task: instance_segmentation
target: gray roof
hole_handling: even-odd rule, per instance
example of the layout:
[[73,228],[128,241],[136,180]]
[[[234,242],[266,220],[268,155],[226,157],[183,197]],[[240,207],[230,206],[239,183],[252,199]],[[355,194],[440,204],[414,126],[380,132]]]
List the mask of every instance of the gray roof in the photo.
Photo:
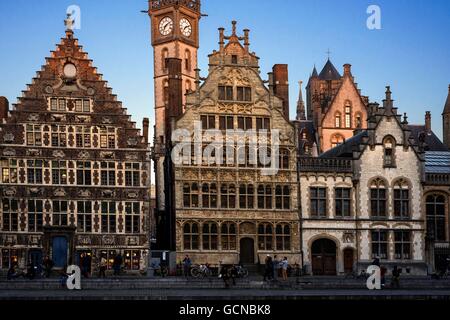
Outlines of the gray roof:
[[325,158],[351,158],[353,157],[353,153],[354,147],[360,145],[362,142],[363,138],[368,136],[368,134],[366,130],[363,131],[348,139],[342,144],[339,145],[321,154],[320,157]]
[[450,173],[450,152],[434,151],[429,151],[425,153],[425,172],[428,173]]
[[337,80],[341,79],[341,76],[330,60],[328,59],[324,67],[321,72],[320,71],[319,78],[322,80]]
[[410,125],[408,126],[411,131],[411,135],[415,140],[418,145],[422,142],[424,142],[424,151],[449,151],[448,149],[435,134],[431,131],[427,133],[424,125]]

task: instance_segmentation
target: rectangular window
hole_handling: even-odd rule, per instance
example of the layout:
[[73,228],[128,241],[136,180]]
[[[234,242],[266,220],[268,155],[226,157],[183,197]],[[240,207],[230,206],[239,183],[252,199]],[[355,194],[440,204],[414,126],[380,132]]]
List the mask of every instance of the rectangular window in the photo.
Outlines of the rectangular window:
[[216,129],[215,118],[215,116],[202,115],[201,117],[202,127],[203,130],[214,129]]
[[386,231],[376,230],[378,231],[372,231],[371,237],[372,243],[372,258],[388,259],[388,232]]
[[41,232],[43,227],[43,201],[41,200],[28,200],[28,231],[31,232]]
[[351,215],[351,189],[349,188],[336,188],[335,191],[335,213],[336,217],[350,217]]
[[126,270],[139,270],[140,268],[140,251],[138,250],[125,250],[124,255],[124,265]]
[[0,160],[1,172],[2,176],[1,179],[2,183],[17,183],[17,160],[13,159],[9,159],[11,160]]
[[116,174],[115,167],[115,163],[113,162],[102,162],[101,165],[101,185],[106,186],[114,186],[115,184],[115,178]]
[[50,101],[50,107],[51,111],[57,111],[58,109],[58,99],[55,98],[51,98]]
[[234,117],[232,116],[220,116],[219,119],[219,129],[222,130],[233,130],[234,128]]
[[59,111],[66,111],[66,100],[64,99],[59,99]]
[[409,190],[407,189],[394,189],[394,214],[396,218],[405,219],[405,218],[409,218]]
[[128,186],[132,186],[139,187],[140,185],[140,167],[139,163],[126,163],[125,166],[125,185]]
[[83,112],[90,112],[90,100],[85,99],[84,101],[83,99]]
[[42,129],[41,125],[33,125],[27,124],[26,127],[26,135],[27,145],[30,146],[41,146],[42,144]]
[[52,161],[52,184],[55,185],[63,185],[67,184],[67,162],[65,161]]
[[327,216],[326,209],[327,199],[327,195],[326,188],[315,187],[311,187],[313,188],[310,188],[310,216],[313,217],[325,217]]
[[77,161],[77,185],[91,185],[91,162],[89,161]]
[[92,205],[91,201],[78,201],[77,204],[77,231],[81,233],[88,233],[92,232]]
[[270,119],[268,118],[256,118],[256,122],[257,128],[256,126],[257,131],[265,130],[270,131]]
[[68,224],[68,202],[66,201],[53,201],[53,205],[52,208],[53,212],[52,219],[52,225],[55,226],[67,226]]
[[219,100],[230,101],[234,100],[233,99],[233,87],[231,86],[220,86],[218,87],[219,95]]
[[236,55],[232,55],[231,59],[232,63],[233,64],[237,64],[238,62],[238,56]]
[[18,231],[18,201],[14,199],[3,199],[2,202],[2,206],[3,212],[2,216],[3,224],[2,230],[5,231]]
[[51,138],[52,147],[66,147],[67,143],[67,131],[66,133],[67,127],[65,126],[52,125],[52,129]]
[[246,130],[251,130],[252,128],[252,118],[250,117],[238,117],[238,128],[245,131]]
[[402,260],[407,260],[411,259],[411,232],[409,231],[394,231],[395,253],[395,259]]
[[138,202],[126,202],[125,205],[125,210],[126,214],[125,219],[125,229],[126,233],[132,234],[136,234],[140,233],[140,203]]
[[79,99],[78,99],[76,100],[75,101],[75,111],[78,112],[83,112],[83,100]]
[[2,254],[1,259],[2,257],[2,263],[1,265],[3,269],[8,269],[12,266],[14,265],[18,265],[18,262],[19,254],[18,250],[12,249],[2,249]]
[[101,227],[102,233],[116,233],[116,203],[114,202],[102,202],[101,205]]
[[237,87],[237,101],[248,102],[252,101],[252,95],[251,97],[252,89],[249,87]]
[[29,184],[42,184],[43,182],[42,178],[43,176],[43,161],[41,160],[27,160],[27,176],[28,180],[27,180]]

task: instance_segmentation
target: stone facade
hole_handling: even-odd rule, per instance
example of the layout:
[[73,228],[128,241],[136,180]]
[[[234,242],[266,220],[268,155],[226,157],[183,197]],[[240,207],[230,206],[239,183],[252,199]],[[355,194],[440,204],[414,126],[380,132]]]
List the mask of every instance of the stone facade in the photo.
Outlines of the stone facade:
[[[245,38],[237,37],[235,21],[233,24],[233,34],[226,38],[220,28],[220,49],[209,56],[209,72],[207,77],[195,91],[187,96],[186,112],[175,122],[175,129],[184,130],[183,139],[179,136],[175,137],[174,144],[182,143],[183,148],[190,149],[175,166],[176,222],[176,249],[179,261],[188,253],[194,263],[210,263],[216,265],[220,263],[263,263],[267,254],[286,256],[293,262],[299,262],[299,226],[296,172],[296,155],[294,126],[286,119],[283,107],[283,100],[274,95],[273,82],[266,87],[259,74],[258,57],[248,49],[248,30],[244,30]],[[252,130],[257,133],[258,143],[269,138],[269,147],[273,147],[275,137],[266,132],[279,132],[279,156],[274,148],[270,166],[275,160],[283,162],[279,171],[270,175],[270,169],[249,161],[249,151],[242,153],[238,150],[251,149],[250,139],[241,136],[232,129]],[[231,162],[209,164],[207,160],[209,153],[204,148],[211,144],[211,136],[218,133],[225,136],[232,146],[224,150],[233,154],[224,158]],[[184,139],[191,139],[200,123],[202,139],[186,143]],[[192,162],[191,152],[197,147],[201,150],[198,164]],[[214,147],[217,154],[223,149],[225,141]]]
[[[46,254],[54,260],[56,267],[61,268],[70,263],[80,263],[81,254],[91,256],[92,270],[96,267],[100,258],[106,257],[110,269],[114,258],[120,252],[126,269],[137,272],[146,270],[149,244],[149,212],[150,156],[147,137],[142,136],[122,105],[82,49],[70,28],[70,17],[65,21],[68,25],[65,36],[46,62],[0,125],[0,186],[2,202],[0,206],[0,233],[1,267],[7,269],[16,261],[22,269],[30,260],[39,264]],[[144,120],[144,134],[148,134],[148,120]]]

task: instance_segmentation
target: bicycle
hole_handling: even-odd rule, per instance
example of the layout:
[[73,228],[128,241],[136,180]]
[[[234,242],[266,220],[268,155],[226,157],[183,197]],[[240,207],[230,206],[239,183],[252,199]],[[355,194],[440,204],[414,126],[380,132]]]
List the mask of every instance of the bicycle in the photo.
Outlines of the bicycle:
[[239,265],[234,268],[236,268],[237,276],[240,278],[244,278],[248,277],[248,270],[244,267]]
[[191,275],[195,278],[202,278],[209,277],[213,274],[212,273],[209,267],[209,264],[203,264],[201,265],[196,265],[191,268]]

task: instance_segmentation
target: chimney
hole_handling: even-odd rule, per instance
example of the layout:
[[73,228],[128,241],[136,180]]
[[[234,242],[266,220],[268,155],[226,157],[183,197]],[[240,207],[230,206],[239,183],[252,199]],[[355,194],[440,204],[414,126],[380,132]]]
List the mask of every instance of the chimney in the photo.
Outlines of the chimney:
[[[171,127],[172,121],[182,115],[183,111],[182,100],[183,95],[182,88],[182,79],[181,75],[182,65],[182,60],[175,58],[167,58],[166,61],[168,70],[169,88],[169,95],[168,102],[166,106],[166,114],[165,118],[166,122],[166,129],[170,131]],[[170,137],[172,133],[168,132],[168,137]]]
[[225,43],[224,38],[225,38],[224,33],[225,29],[222,27],[218,29],[219,31],[219,40],[220,52],[223,52]]
[[277,64],[273,66],[274,90],[274,94],[283,100],[283,112],[286,119],[289,119],[289,93],[288,70],[288,64]]
[[272,96],[274,93],[274,77],[272,72],[269,72],[268,75],[268,81],[269,91]]
[[9,108],[9,103],[6,97],[0,97],[0,124],[4,119],[6,120],[8,116]]
[[143,134],[145,143],[147,146],[149,142],[148,138],[149,128],[149,120],[148,118],[144,118],[143,121]]
[[249,45],[250,47],[249,38],[249,34],[250,30],[249,29],[245,29],[243,30],[244,32],[244,46],[247,52],[249,52]]
[[351,64],[344,64],[344,76],[351,76],[349,77],[353,76],[351,74]]
[[431,113],[430,111],[426,111],[425,118],[425,130],[427,134],[431,133],[432,128],[431,127]]

